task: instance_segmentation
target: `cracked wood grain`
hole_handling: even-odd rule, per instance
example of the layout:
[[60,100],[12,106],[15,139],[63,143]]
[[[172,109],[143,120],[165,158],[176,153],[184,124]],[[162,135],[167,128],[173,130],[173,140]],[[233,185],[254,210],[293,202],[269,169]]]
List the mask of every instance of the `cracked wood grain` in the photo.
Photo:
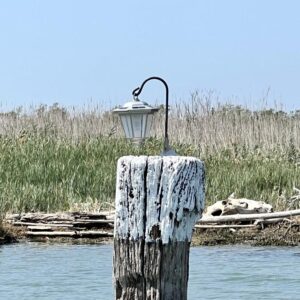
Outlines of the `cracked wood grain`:
[[114,238],[114,276],[116,291],[116,299],[186,299],[188,276],[189,248],[194,226],[201,216],[204,206],[204,167],[201,161],[192,157],[171,156],[167,157],[155,156],[126,156],[119,159],[117,172],[115,225]]

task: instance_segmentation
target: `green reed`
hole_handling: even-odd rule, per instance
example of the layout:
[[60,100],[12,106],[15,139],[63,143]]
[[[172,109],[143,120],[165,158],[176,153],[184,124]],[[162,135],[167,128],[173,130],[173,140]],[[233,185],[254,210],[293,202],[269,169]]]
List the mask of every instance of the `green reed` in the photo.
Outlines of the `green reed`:
[[[0,115],[1,124],[0,133],[0,216],[6,212],[37,211],[60,211],[83,208],[96,210],[110,208],[114,201],[116,166],[118,158],[124,155],[158,155],[162,150],[163,118],[163,110],[157,116],[158,125],[154,125],[153,136],[142,147],[137,148],[120,137],[122,133],[117,119],[109,113],[97,108],[93,110],[71,111],[54,105],[50,107],[39,107],[28,113],[20,110]],[[192,110],[188,105],[174,108],[171,115],[170,130],[171,143],[179,155],[192,155],[200,158],[205,162],[206,172],[206,197],[208,205],[235,192],[236,196],[266,201],[278,208],[285,208],[293,192],[293,187],[300,187],[299,154],[300,143],[299,139],[300,119],[298,113],[288,114],[282,112],[265,110],[254,112],[238,107],[226,106],[212,106],[207,102],[203,103],[196,97]]]

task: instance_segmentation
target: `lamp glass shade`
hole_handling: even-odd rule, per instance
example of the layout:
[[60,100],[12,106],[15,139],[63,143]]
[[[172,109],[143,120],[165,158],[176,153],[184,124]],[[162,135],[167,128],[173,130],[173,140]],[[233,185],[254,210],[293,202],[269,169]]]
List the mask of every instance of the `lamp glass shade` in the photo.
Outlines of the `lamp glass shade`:
[[151,125],[153,117],[153,114],[146,113],[142,114],[134,113],[135,114],[129,113],[125,114],[120,115],[121,122],[125,133],[125,136],[130,139],[144,139],[148,137],[149,137]]
[[158,111],[158,108],[154,108],[149,105],[145,102],[138,100],[134,100],[130,102],[127,102],[124,106],[114,110],[113,112],[118,114],[120,117],[122,126],[125,132],[126,138],[131,139],[137,141],[141,141],[150,136],[150,131],[153,118],[153,114]]

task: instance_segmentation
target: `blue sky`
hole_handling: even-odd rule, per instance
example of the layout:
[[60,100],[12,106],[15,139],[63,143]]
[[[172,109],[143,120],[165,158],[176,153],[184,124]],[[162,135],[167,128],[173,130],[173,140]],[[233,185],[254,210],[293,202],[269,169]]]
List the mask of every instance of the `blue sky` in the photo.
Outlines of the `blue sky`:
[[[188,100],[192,92],[213,90],[220,100],[250,105],[260,104],[267,93],[270,106],[274,103],[281,104],[288,110],[299,108],[300,90],[299,86],[300,70],[300,40],[299,36],[300,22],[300,1],[214,0],[180,0],[153,0],[149,1],[133,0],[122,1],[66,0],[12,0],[0,2],[0,102],[7,107],[42,103],[49,104],[56,102],[68,106],[72,105],[80,106],[90,101],[105,103],[109,106],[120,104],[131,98],[131,91],[149,76],[160,76],[168,82],[170,90],[170,101]],[[159,82],[148,83],[141,97],[151,103],[164,102],[164,89]]]

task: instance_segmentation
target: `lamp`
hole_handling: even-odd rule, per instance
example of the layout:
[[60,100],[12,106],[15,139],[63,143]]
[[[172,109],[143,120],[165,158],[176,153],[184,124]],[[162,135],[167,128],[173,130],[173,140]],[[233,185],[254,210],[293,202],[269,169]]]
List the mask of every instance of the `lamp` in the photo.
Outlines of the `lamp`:
[[146,138],[149,137],[151,125],[152,124],[153,114],[158,111],[158,108],[154,108],[145,102],[141,101],[137,98],[133,98],[135,99],[126,103],[122,106],[112,111],[120,116],[121,121],[126,137],[126,138],[130,139],[139,144]]
[[174,151],[170,148],[168,138],[168,109],[169,111],[168,103],[169,91],[167,83],[162,78],[154,76],[146,79],[141,85],[141,86],[133,90],[132,94],[133,96],[133,100],[112,111],[120,116],[121,121],[126,137],[139,144],[143,142],[145,138],[149,137],[153,116],[159,109],[151,106],[149,104],[138,99],[138,97],[142,91],[143,88],[146,83],[151,80],[159,80],[164,84],[166,91],[165,121],[165,131],[163,151],[162,155],[176,155]]

